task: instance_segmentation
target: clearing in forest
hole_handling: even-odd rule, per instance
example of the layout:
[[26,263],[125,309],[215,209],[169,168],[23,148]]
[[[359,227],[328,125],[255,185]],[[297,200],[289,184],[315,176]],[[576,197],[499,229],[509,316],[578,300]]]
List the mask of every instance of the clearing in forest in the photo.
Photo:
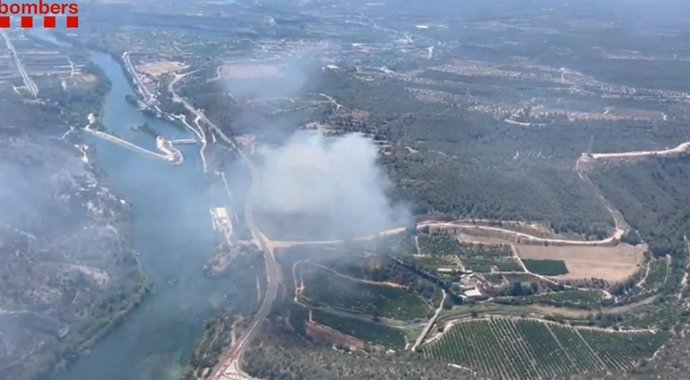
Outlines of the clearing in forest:
[[557,276],[558,279],[572,279],[597,278],[612,282],[622,281],[634,274],[641,268],[644,261],[644,254],[647,250],[647,245],[632,246],[627,244],[619,244],[615,246],[552,246],[516,244],[518,254],[522,259],[533,260],[563,260],[569,273]]

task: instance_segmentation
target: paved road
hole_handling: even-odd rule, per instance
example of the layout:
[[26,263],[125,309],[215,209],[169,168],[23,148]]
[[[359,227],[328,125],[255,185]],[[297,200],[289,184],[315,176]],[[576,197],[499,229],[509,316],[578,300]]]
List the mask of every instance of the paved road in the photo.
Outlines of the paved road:
[[[206,124],[226,143],[230,145],[238,151],[242,159],[249,168],[252,176],[252,183],[248,198],[245,204],[245,219],[253,238],[259,245],[264,254],[267,278],[267,288],[263,301],[250,326],[242,338],[221,360],[221,364],[212,377],[212,380],[253,379],[240,369],[240,360],[244,352],[259,331],[261,325],[270,312],[282,279],[280,268],[275,259],[274,250],[278,247],[286,247],[303,244],[327,244],[343,242],[342,240],[320,241],[270,241],[255,224],[253,209],[253,196],[257,169],[249,157],[240,149],[233,139],[229,137],[216,125],[205,116],[202,110],[196,109],[183,98],[171,90],[174,100],[183,103],[186,109],[193,113]],[[597,241],[588,241],[568,239],[545,238],[532,235],[499,227],[478,225],[470,223],[429,221],[418,225],[459,227],[480,229],[509,234],[526,241],[541,243],[552,243],[570,245],[592,246],[616,243],[621,238],[628,228],[620,213],[606,200],[591,181],[586,173],[586,166],[581,166],[581,160],[577,161],[576,168],[582,179],[592,186],[598,197],[602,200],[613,217],[615,222],[615,229],[611,236]],[[593,155],[590,159],[643,157],[684,153],[690,150],[690,141],[673,149],[659,151],[635,152]],[[377,234],[361,237],[355,240],[371,239],[378,236],[398,233],[404,231],[405,227],[400,227],[381,232]]]
[[39,91],[37,86],[33,80],[30,77],[26,71],[25,68],[18,55],[15,48],[5,30],[0,31],[8,49],[9,49],[22,78],[26,88],[34,97],[37,97]]
[[[243,379],[250,379],[252,378],[242,371],[239,364],[243,353],[257,334],[263,322],[270,312],[274,301],[277,296],[282,277],[280,267],[275,259],[274,252],[275,247],[272,243],[260,230],[255,222],[253,209],[255,182],[257,171],[256,167],[249,157],[240,149],[233,139],[227,136],[222,129],[208,119],[201,110],[195,108],[185,99],[179,96],[172,90],[173,99],[182,103],[186,109],[194,114],[205,123],[226,143],[232,146],[240,155],[243,161],[251,171],[252,183],[244,210],[246,223],[254,239],[259,245],[264,255],[267,279],[267,288],[262,302],[249,328],[239,342],[220,360],[221,364],[212,377],[213,380]],[[168,88],[173,90],[173,85]]]

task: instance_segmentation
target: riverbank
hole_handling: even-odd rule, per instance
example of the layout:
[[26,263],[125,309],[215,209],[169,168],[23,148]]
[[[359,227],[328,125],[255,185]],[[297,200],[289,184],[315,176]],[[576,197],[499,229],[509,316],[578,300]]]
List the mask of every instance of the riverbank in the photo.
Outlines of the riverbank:
[[[126,201],[132,216],[131,233],[132,249],[136,251],[148,283],[145,287],[132,287],[127,301],[117,302],[111,308],[112,323],[102,319],[102,329],[80,348],[90,346],[88,356],[70,352],[61,363],[60,370],[50,379],[67,380],[177,379],[191,357],[195,343],[204,331],[204,322],[222,312],[242,312],[257,299],[254,289],[256,279],[251,268],[242,269],[253,274],[247,281],[229,275],[211,279],[204,275],[203,268],[213,251],[216,242],[208,212],[212,208],[229,206],[225,187],[218,179],[204,173],[196,144],[173,144],[187,158],[177,166],[165,161],[146,159],[120,146],[84,133],[78,137],[92,147],[84,160],[92,162]],[[159,136],[170,142],[190,140],[190,133],[174,124],[133,107],[125,98],[135,94],[120,62],[111,54],[89,50],[91,61],[103,71],[112,85],[104,103],[100,122],[112,134],[148,150],[155,151],[162,142],[131,127],[146,123]],[[140,301],[131,301],[141,295]]]

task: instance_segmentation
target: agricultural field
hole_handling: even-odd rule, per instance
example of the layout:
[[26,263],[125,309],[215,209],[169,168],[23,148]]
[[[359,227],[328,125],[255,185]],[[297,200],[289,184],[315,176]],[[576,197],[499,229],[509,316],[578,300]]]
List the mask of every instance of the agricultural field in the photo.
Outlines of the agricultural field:
[[454,256],[462,253],[466,246],[460,242],[455,236],[443,234],[418,234],[417,239],[420,250],[420,254],[432,256],[438,255],[445,256]]
[[524,270],[518,262],[514,259],[511,247],[506,244],[481,244],[460,242],[455,236],[446,234],[419,234],[418,239],[421,253],[426,257],[440,257],[458,259],[462,264],[465,270],[470,271],[483,273],[496,272],[519,272]]
[[490,258],[486,259],[482,258],[468,258],[466,259],[462,259],[461,261],[466,270],[470,271],[483,273],[496,272],[522,272],[523,270],[522,266],[517,261],[512,258]]
[[528,260],[563,260],[568,272],[557,277],[564,280],[597,279],[605,280],[612,283],[624,281],[637,272],[643,265],[647,248],[644,244],[634,246],[626,244],[619,244],[615,246],[548,246],[538,245],[516,244],[516,249],[518,254],[523,261]]
[[534,320],[502,318],[469,320],[455,324],[438,339],[426,345],[423,350],[425,356],[469,368],[494,377],[506,379],[524,379],[547,378],[577,373],[600,373],[605,371],[630,369],[643,360],[650,358],[664,343],[669,337],[669,333],[659,332],[618,332],[595,329],[578,328]]
[[501,297],[493,299],[495,302],[507,304],[546,304],[556,306],[581,307],[588,308],[593,308],[600,307],[605,298],[603,292],[595,290],[582,290],[577,289],[573,290],[566,290],[558,292],[551,292],[526,296],[512,297]]
[[335,275],[325,270],[316,269],[303,272],[305,288],[302,296],[306,302],[314,306],[320,306],[324,305],[338,309],[352,312],[400,320],[410,320],[426,318],[432,312],[430,307],[421,297],[405,288],[401,288],[358,281]]
[[520,283],[522,287],[532,287],[534,282],[538,287],[542,291],[550,291],[561,290],[558,285],[529,273],[488,273],[482,275],[491,286],[502,287],[516,283]]
[[667,256],[659,259],[655,259],[649,262],[649,270],[640,282],[634,286],[618,299],[618,303],[629,303],[651,295],[656,293],[665,285],[670,269],[670,260]]
[[343,333],[360,339],[370,343],[379,344],[392,348],[399,349],[405,347],[406,341],[404,332],[398,329],[391,327],[358,319],[339,316],[319,310],[313,310],[312,315],[313,320],[318,323],[327,326]]
[[418,238],[421,254],[426,255],[445,255],[463,257],[482,257],[486,258],[507,257],[512,256],[512,251],[509,245],[505,244],[480,244],[460,242],[456,236],[445,234],[419,234]]
[[530,272],[542,275],[549,276],[554,276],[566,274],[569,272],[564,261],[562,260],[544,260],[526,259],[522,261],[526,267]]
[[668,331],[682,318],[687,318],[688,312],[682,304],[677,301],[674,297],[658,297],[654,301],[640,307],[635,308],[634,313],[625,313],[619,322],[620,326],[626,328],[654,328],[659,330]]

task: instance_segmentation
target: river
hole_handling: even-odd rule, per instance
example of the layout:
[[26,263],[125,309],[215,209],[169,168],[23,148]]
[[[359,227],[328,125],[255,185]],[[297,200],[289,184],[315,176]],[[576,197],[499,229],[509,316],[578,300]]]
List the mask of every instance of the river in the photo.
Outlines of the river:
[[[209,212],[209,208],[226,205],[228,199],[221,182],[203,173],[196,144],[179,146],[185,157],[183,165],[175,166],[163,161],[143,156],[121,147],[85,134],[85,139],[96,148],[97,166],[105,172],[105,179],[114,192],[131,202],[133,218],[133,247],[140,255],[141,262],[153,289],[144,299],[113,331],[97,342],[90,352],[71,363],[65,371],[56,376],[56,380],[159,380],[176,379],[181,368],[188,362],[195,342],[201,335],[205,321],[227,306],[229,302],[223,290],[231,286],[232,278],[210,279],[203,275],[203,266],[214,248],[215,240]],[[174,125],[146,115],[125,101],[125,95],[134,93],[120,64],[103,52],[90,51],[92,61],[104,71],[112,84],[112,88],[105,101],[103,123],[107,129],[128,140],[145,147],[155,148],[153,136],[130,129],[145,122],[166,138],[189,138],[191,134]],[[44,33],[34,33],[35,37],[61,44],[65,44]]]

